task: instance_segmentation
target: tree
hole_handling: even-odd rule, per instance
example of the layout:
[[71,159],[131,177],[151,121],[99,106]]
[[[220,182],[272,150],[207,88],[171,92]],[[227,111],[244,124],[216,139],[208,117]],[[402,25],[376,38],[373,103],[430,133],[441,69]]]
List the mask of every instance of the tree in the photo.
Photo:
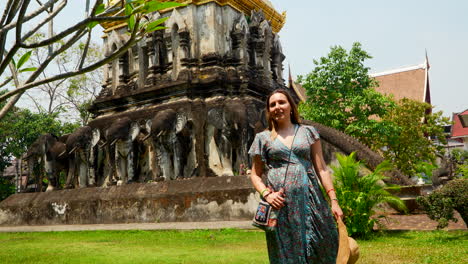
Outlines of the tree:
[[[159,19],[155,21],[148,21],[145,15],[163,9],[179,6],[183,4],[168,2],[161,3],[156,1],[136,0],[116,1],[115,4],[105,6],[102,0],[95,0],[92,8],[88,13],[89,15],[72,26],[43,40],[27,44],[28,39],[40,30],[45,24],[50,22],[67,5],[67,0],[49,0],[44,3],[38,0],[36,6],[31,5],[32,0],[7,0],[0,18],[0,76],[5,74],[6,68],[10,68],[11,76],[6,76],[4,81],[0,83],[2,86],[14,79],[16,88],[0,96],[0,102],[9,99],[0,112],[0,120],[6,116],[7,112],[11,110],[24,92],[34,87],[56,81],[76,76],[97,69],[122,55],[146,34],[155,30],[162,29],[161,25],[167,18]],[[98,24],[107,21],[126,21],[128,26],[129,38],[123,45],[108,56],[93,63],[85,64],[88,52],[92,29]],[[48,68],[53,60],[76,44],[87,35],[86,46],[81,54],[79,63],[76,69],[44,78],[40,78],[41,74]],[[45,59],[38,68],[29,73],[24,82],[20,83],[16,75],[20,73],[18,65],[13,58],[17,52],[28,54],[33,48],[48,47],[57,42],[63,42],[58,49],[50,51]],[[31,30],[23,31],[27,24],[31,25]],[[8,34],[13,40],[12,44],[7,43]],[[87,6],[91,2],[87,0]]]
[[[27,92],[25,94],[29,97],[29,101],[33,102],[37,112],[45,112],[51,114],[59,111],[59,117],[63,120],[79,120],[84,126],[88,122],[90,115],[87,108],[95,98],[101,89],[103,73],[100,69],[73,77],[52,82],[40,86],[31,93]],[[79,63],[80,55],[86,46],[88,49],[88,62],[92,63],[100,60],[103,56],[101,49],[98,45],[92,42],[87,45],[81,41],[79,44],[60,54],[53,63],[54,65],[53,69],[45,69],[42,75],[46,77],[71,71]],[[38,67],[44,60],[47,54],[47,48],[39,48],[33,50],[32,54],[28,62],[28,66]],[[43,39],[46,35],[39,33],[32,38],[37,39]],[[60,43],[56,43],[52,45],[58,47]]]
[[76,129],[79,125],[78,123],[74,123],[62,122],[57,118],[58,112],[50,114],[45,112],[41,113],[34,113],[26,109],[14,108],[4,119],[0,121],[0,171],[3,171],[10,163],[13,158],[20,158],[22,154],[26,152],[27,148],[42,134],[49,133],[59,136],[70,133]]
[[307,91],[308,100],[300,106],[300,111],[303,117],[337,129],[355,137],[368,146],[372,146],[375,139],[384,134],[392,133],[395,129],[391,124],[379,120],[390,110],[395,107],[395,103],[389,98],[373,90],[377,85],[375,79],[369,76],[369,68],[364,65],[365,60],[372,58],[368,53],[361,48],[361,43],[355,42],[349,52],[339,46],[332,47],[330,53],[325,57],[313,61],[316,66],[313,71],[305,76],[299,76],[298,80]]
[[306,90],[309,98],[299,108],[303,117],[335,128],[351,135],[381,154],[405,174],[409,176],[418,175],[424,171],[427,175],[435,166],[435,156],[442,151],[442,146],[435,144],[430,138],[435,138],[444,144],[443,126],[448,124],[448,119],[442,117],[442,112],[431,113],[432,105],[404,99],[397,103],[392,99],[375,91],[376,80],[369,76],[369,68],[364,66],[364,61],[372,57],[362,49],[360,43],[354,43],[349,53],[340,46],[332,47],[330,53],[319,61],[313,60],[316,66],[312,72],[306,76],[299,79]]
[[[393,108],[388,114],[383,117],[383,121],[394,124],[397,129],[393,134],[382,134],[380,140],[376,141],[375,148],[384,148],[383,154],[385,158],[391,161],[404,173],[411,176],[424,172],[425,168],[435,166],[436,154],[442,154],[444,150],[442,144],[435,144],[431,138],[436,139],[445,146],[446,142],[444,131],[444,126],[450,123],[448,118],[442,116],[442,112],[431,113],[432,106],[430,104],[416,101],[404,98],[398,102],[398,107]],[[431,172],[425,172],[426,175]]]

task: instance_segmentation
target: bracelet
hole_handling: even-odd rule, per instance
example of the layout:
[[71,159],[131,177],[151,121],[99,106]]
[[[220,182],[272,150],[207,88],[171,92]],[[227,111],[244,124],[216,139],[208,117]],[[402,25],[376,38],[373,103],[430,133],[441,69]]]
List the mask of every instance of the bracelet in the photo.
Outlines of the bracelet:
[[262,198],[263,197],[265,196],[263,195],[265,191],[269,191],[269,189],[267,188],[263,190],[262,190],[260,194]]
[[333,201],[334,200],[338,202],[338,200],[339,199],[335,198],[330,199]]
[[333,189],[334,188],[327,190],[326,194],[327,192],[327,194],[332,191],[336,191]]
[[273,192],[269,192],[265,195],[263,195],[263,197],[264,199],[272,193]]

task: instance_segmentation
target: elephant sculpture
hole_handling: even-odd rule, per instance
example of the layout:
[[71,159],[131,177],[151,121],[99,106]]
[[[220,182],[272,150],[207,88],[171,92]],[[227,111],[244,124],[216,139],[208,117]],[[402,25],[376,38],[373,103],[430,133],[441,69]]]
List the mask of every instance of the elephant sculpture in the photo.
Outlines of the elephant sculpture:
[[245,104],[239,98],[233,99],[226,99],[224,103],[220,106],[212,108],[207,112],[207,123],[205,129],[205,151],[208,155],[208,165],[215,174],[221,176],[233,176],[235,171],[237,171],[248,164],[249,160],[247,156],[247,149],[248,145],[247,138],[249,127],[253,127],[254,125],[249,126],[248,117],[248,112]]
[[92,186],[96,185],[96,173],[95,166],[96,162],[95,151],[95,147],[99,141],[100,137],[100,133],[98,129],[93,129],[87,125],[79,128],[69,135],[66,144],[66,152],[69,157],[69,170],[66,182],[66,188]]
[[134,142],[140,132],[140,128],[137,122],[133,122],[129,117],[123,117],[112,123],[105,133],[105,144],[101,146],[106,148],[107,156],[106,160],[109,165],[109,168],[104,180],[104,185],[107,185],[111,183],[119,184],[133,182],[135,177],[135,168],[134,163],[135,149]]
[[182,113],[177,113],[172,109],[166,109],[160,111],[151,119],[146,122],[146,129],[148,134],[144,140],[150,139],[150,145],[152,149],[151,160],[151,169],[153,172],[153,179],[157,181],[162,180],[173,180],[177,178],[188,178],[193,176],[197,167],[195,151],[195,143],[193,137],[193,123]]
[[36,172],[35,180],[36,184],[36,191],[42,191],[42,176],[45,174],[48,180],[48,185],[45,191],[51,191],[58,187],[59,187],[59,177],[61,171],[67,171],[68,168],[67,163],[67,155],[61,154],[65,152],[66,146],[64,142],[66,137],[59,138],[52,134],[47,133],[38,137],[29,148],[24,158],[28,162],[29,174]]

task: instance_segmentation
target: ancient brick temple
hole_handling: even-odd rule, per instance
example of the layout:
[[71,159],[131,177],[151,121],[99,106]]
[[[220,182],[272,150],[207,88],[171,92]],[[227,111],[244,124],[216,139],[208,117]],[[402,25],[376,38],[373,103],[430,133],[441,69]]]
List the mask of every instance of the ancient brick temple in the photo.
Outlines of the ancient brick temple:
[[[38,140],[34,146],[52,146],[66,150],[45,161],[45,173],[49,178],[48,190],[52,190],[61,170],[67,175],[66,189],[43,192],[17,194],[0,203],[0,224],[106,223],[123,222],[188,221],[249,219],[256,205],[254,191],[245,172],[251,166],[247,151],[256,133],[267,127],[264,118],[264,100],[272,90],[286,87],[283,78],[283,55],[278,33],[284,23],[285,16],[280,14],[265,0],[194,0],[185,2],[187,6],[152,14],[149,19],[169,17],[165,24],[166,29],[149,34],[118,59],[104,67],[105,78],[102,91],[89,109],[95,117],[87,126],[80,128],[66,138],[55,139],[48,134]],[[128,39],[126,24],[105,24],[104,46],[107,54],[117,49]],[[42,154],[32,147],[26,157],[32,167]]]
[[[133,149],[121,152],[137,155],[129,165],[133,167],[133,172],[117,172],[122,175],[126,174],[127,178],[119,180],[149,181],[170,180],[203,176],[231,176],[241,174],[249,164],[247,149],[257,130],[266,128],[263,118],[264,98],[274,89],[284,87],[283,72],[283,56],[278,32],[286,19],[274,10],[268,1],[185,1],[189,5],[161,13],[154,13],[151,19],[170,17],[165,23],[166,29],[157,31],[148,35],[117,60],[105,67],[105,82],[101,93],[90,108],[95,118],[88,126],[99,129],[103,138],[119,138],[116,148],[129,148],[131,135],[116,137],[111,134],[113,126],[125,119],[138,124],[141,130],[133,135]],[[125,25],[111,25],[106,25],[104,44],[106,51],[110,52],[120,47],[127,37]],[[115,171],[127,166],[116,166]]]

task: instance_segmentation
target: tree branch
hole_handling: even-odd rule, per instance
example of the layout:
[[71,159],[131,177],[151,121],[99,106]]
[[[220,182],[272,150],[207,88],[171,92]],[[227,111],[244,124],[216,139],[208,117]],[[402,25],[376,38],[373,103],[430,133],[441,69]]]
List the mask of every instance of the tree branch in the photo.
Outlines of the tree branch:
[[109,17],[105,15],[109,13],[107,12],[105,13],[95,17],[89,17],[79,22],[73,26],[48,39],[43,40],[37,43],[30,44],[26,44],[22,43],[20,45],[21,48],[36,48],[44,46],[46,46],[59,40],[69,35],[75,31],[85,27],[90,23],[92,22],[115,21],[119,21],[128,19],[131,15],[125,16],[115,16]]
[[42,26],[51,20],[66,6],[67,0],[63,0],[55,10],[51,13],[49,13],[49,15],[39,23],[31,30],[25,34],[22,38],[22,42],[26,41],[26,39],[27,39],[40,29]]
[[0,83],[0,88],[4,86],[10,82],[12,79],[13,81],[13,77],[9,76],[11,77],[7,77],[4,82]]
[[[15,95],[24,93],[27,90],[37,86],[52,82],[58,80],[75,76],[81,74],[89,72],[99,68],[103,66],[124,54],[128,49],[138,41],[137,34],[140,20],[137,18],[134,29],[126,43],[113,53],[109,56],[99,61],[81,69],[71,72],[61,74],[38,81],[33,82],[31,78],[27,81],[25,85],[7,93],[1,96],[0,97],[0,102],[5,100]],[[1,113],[0,111],[0,121],[6,114],[6,110],[5,112],[3,108]],[[42,67],[34,72],[41,71],[46,67]]]
[[[35,18],[43,12],[45,11],[56,2],[60,0],[50,0],[50,1],[46,3],[36,10],[25,16],[22,22],[23,23],[24,23],[34,18]],[[9,24],[5,26],[0,29],[0,34],[9,30],[16,27],[17,25],[21,25],[21,23],[18,23],[18,19],[16,22],[9,23]],[[67,2],[67,0],[64,0],[64,2]]]

